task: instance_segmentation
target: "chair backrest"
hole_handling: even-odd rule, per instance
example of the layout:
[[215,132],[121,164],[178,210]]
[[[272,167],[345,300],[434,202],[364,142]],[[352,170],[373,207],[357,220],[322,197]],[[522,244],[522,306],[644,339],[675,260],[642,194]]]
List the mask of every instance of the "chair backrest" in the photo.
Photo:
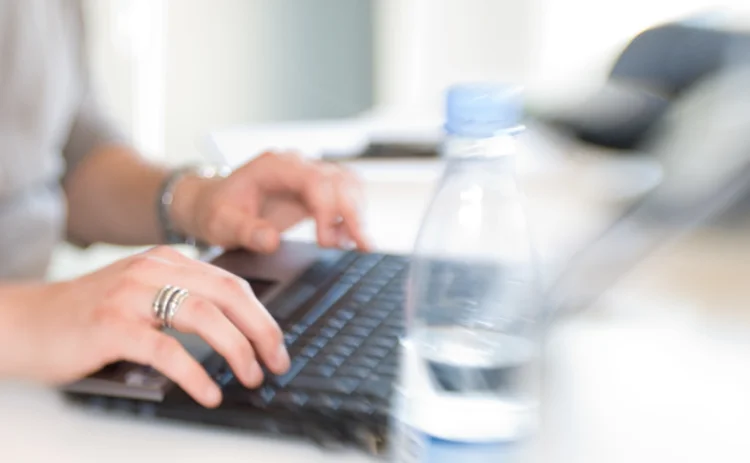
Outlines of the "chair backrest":
[[610,79],[631,82],[659,92],[669,99],[676,97],[697,82],[721,69],[733,58],[733,53],[745,51],[745,56],[750,55],[750,34],[699,25],[692,23],[673,23],[646,30],[634,38],[623,51],[617,60],[610,74]]

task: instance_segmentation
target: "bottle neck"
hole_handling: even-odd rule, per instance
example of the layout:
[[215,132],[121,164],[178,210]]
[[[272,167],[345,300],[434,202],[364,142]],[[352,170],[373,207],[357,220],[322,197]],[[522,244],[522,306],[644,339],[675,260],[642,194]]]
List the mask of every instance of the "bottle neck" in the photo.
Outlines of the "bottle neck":
[[516,171],[516,163],[518,152],[517,142],[514,136],[506,133],[495,137],[479,138],[473,138],[454,136],[453,135],[446,137],[443,148],[443,156],[446,161],[447,173],[455,173],[470,170],[476,173],[480,171],[494,175],[501,172],[507,175],[514,175]]
[[445,138],[442,155],[447,159],[492,159],[506,157],[513,157],[517,152],[517,142],[515,136],[515,132],[509,132],[490,137],[476,138],[450,134]]

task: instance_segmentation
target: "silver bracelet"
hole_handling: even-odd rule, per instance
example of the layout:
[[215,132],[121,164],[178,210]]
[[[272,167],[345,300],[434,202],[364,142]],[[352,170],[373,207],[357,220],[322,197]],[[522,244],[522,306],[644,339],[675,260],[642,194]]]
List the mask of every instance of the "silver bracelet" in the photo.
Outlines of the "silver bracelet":
[[226,177],[231,171],[227,168],[222,168],[210,166],[192,166],[174,170],[169,174],[160,187],[157,197],[157,213],[165,244],[187,244],[193,246],[198,246],[197,240],[193,237],[186,236],[181,233],[175,228],[170,215],[171,208],[174,202],[174,192],[176,186],[182,178],[188,175],[194,175],[200,178]]

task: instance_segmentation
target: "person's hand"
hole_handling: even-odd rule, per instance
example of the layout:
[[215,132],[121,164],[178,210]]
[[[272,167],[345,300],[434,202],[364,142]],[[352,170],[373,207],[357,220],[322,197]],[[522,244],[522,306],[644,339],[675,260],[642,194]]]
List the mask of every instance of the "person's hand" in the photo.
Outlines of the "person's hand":
[[206,406],[217,406],[221,399],[220,390],[201,366],[174,338],[160,331],[161,324],[154,314],[153,303],[160,289],[169,284],[190,290],[173,319],[173,327],[179,331],[198,334],[226,359],[240,381],[248,387],[257,387],[262,381],[263,375],[259,361],[274,373],[281,374],[289,368],[289,361],[280,328],[256,298],[245,281],[213,266],[187,258],[171,248],[155,249],[117,262],[103,269],[71,281],[44,285],[9,303],[17,312],[16,319],[22,341],[18,356],[24,358],[18,374],[48,383],[62,384],[79,379],[115,361],[124,360],[151,366],[173,380],[200,403]]
[[203,241],[226,249],[243,248],[258,252],[272,252],[278,247],[281,233],[307,217],[315,218],[318,244],[324,247],[347,247],[353,245],[365,251],[370,247],[362,229],[360,211],[363,197],[361,185],[353,174],[333,164],[306,160],[292,154],[265,153],[233,172],[228,178],[208,180],[188,177],[180,182],[176,191],[173,212],[174,220],[182,231]]

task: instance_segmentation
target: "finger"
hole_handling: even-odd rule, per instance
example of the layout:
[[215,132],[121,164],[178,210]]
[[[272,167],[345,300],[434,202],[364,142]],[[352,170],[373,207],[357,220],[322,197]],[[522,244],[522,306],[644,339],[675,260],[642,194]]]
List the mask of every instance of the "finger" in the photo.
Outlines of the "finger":
[[287,230],[296,225],[310,216],[310,212],[297,195],[285,194],[287,195],[277,194],[265,200],[261,210],[260,216],[273,224],[274,228],[280,232]]
[[235,207],[221,207],[216,212],[211,232],[215,243],[224,247],[231,247],[240,246],[251,251],[263,253],[269,253],[274,251],[278,248],[280,241],[280,235],[273,223],[265,219],[258,218],[258,212]]
[[338,210],[350,238],[352,238],[358,249],[365,251],[369,250],[370,246],[368,241],[363,232],[360,216],[362,199],[361,198],[362,194],[355,182],[354,182],[342,174],[339,181],[336,189]]
[[263,219],[257,218],[257,214],[251,213],[238,208],[234,208],[224,212],[221,219],[221,223],[223,229],[221,233],[224,242],[237,244],[250,251],[262,253],[270,253],[278,249],[280,242],[280,234],[270,221]]
[[248,181],[257,185],[263,192],[293,194],[299,197],[316,221],[317,237],[318,243],[324,247],[332,247],[336,246],[333,228],[338,216],[336,202],[336,196],[330,174],[335,167],[328,164],[313,163],[291,153],[265,153],[236,171],[236,175],[247,176]]
[[122,330],[117,336],[121,341],[122,349],[119,356],[124,360],[144,365],[149,365],[169,378],[198,402],[207,407],[217,407],[221,401],[221,392],[219,388],[211,379],[205,370],[185,349],[177,340],[170,336],[155,330],[132,326]]
[[306,204],[316,222],[317,240],[320,246],[325,247],[333,247],[337,246],[335,229],[339,218],[338,211],[337,196],[334,182],[331,176],[322,172],[315,172],[315,174],[311,174],[303,190],[303,197]]
[[159,324],[153,314],[152,305],[158,291],[153,286],[173,285],[188,289],[191,294],[207,300],[217,306],[221,311],[250,341],[259,358],[275,373],[280,374],[289,368],[289,358],[283,343],[283,333],[273,318],[257,299],[246,281],[218,267],[182,256],[183,261],[179,263],[156,262],[155,264],[136,266],[132,277],[145,283],[141,286],[128,291],[128,305],[132,306],[136,297],[139,301],[136,306],[147,308],[141,313],[150,318],[152,323]]
[[346,227],[343,223],[341,223],[335,227],[336,241],[339,248],[346,250],[351,250],[356,248],[357,246],[354,240],[349,233]]
[[183,332],[197,334],[226,359],[240,381],[248,387],[256,387],[262,382],[263,373],[256,359],[255,354],[248,340],[227,318],[214,304],[197,296],[188,296],[172,319],[172,326],[176,329]]
[[275,251],[279,248],[281,240],[280,234],[273,224],[267,220],[258,218],[240,213],[236,219],[238,223],[236,239],[244,247],[249,250],[261,253],[271,253]]

